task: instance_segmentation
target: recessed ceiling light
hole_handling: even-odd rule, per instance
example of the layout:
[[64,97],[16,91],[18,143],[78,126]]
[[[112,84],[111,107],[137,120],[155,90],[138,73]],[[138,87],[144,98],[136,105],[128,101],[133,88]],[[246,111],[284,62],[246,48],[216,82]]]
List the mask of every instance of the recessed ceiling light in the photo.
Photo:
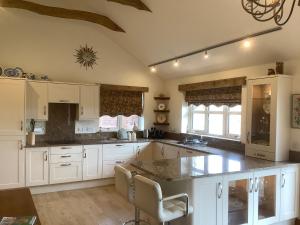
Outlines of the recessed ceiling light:
[[246,48],[250,48],[251,47],[251,43],[250,40],[244,40],[243,43],[243,47]]
[[157,68],[153,66],[151,68],[150,66],[150,70],[152,73],[156,73],[157,72]]
[[205,51],[204,58],[207,59],[209,58],[209,56],[207,52],[208,51]]
[[175,67],[179,67],[180,64],[178,60],[175,60],[173,63],[174,68]]

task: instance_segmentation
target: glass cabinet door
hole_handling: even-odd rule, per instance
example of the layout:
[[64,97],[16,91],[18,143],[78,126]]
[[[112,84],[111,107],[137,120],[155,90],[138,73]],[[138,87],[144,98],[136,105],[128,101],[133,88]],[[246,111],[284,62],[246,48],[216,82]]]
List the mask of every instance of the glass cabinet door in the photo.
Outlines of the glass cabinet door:
[[[251,114],[252,118],[251,125],[251,143],[259,145],[270,146],[270,131],[271,99],[271,95],[272,91],[271,88],[271,84],[258,84],[252,86],[252,110]],[[250,135],[248,132],[248,142],[250,137]]]
[[253,218],[253,188],[253,183],[252,174],[237,174],[224,178],[224,194],[223,215],[224,217],[223,224],[234,225],[241,225],[252,224]]

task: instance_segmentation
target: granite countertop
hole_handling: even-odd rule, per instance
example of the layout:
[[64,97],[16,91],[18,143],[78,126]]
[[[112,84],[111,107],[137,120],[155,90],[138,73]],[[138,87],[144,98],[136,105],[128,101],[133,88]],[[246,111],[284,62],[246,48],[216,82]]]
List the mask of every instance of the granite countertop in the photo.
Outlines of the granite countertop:
[[176,159],[151,160],[147,161],[136,161],[130,164],[134,167],[142,171],[152,175],[160,179],[169,181],[184,180],[207,177],[221,175],[237,173],[248,172],[253,172],[258,170],[262,170],[274,168],[280,168],[292,163],[274,162],[246,157],[243,159],[234,159],[225,157],[221,155],[209,155],[205,156],[185,157]]

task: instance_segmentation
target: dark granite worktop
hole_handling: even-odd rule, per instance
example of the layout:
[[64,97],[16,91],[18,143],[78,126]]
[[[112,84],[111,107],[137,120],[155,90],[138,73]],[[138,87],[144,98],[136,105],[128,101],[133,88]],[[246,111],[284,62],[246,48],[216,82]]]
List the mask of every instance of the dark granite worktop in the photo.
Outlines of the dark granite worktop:
[[245,157],[245,159],[235,159],[229,158],[219,155],[208,155],[204,156],[186,157],[176,159],[150,160],[148,161],[136,161],[131,163],[132,166],[157,178],[169,181],[173,181],[186,180],[214,176],[230,174],[236,173],[251,172],[262,170],[280,168],[284,167],[288,165],[293,165],[296,163],[280,162],[273,162],[264,160],[256,159],[249,157]]

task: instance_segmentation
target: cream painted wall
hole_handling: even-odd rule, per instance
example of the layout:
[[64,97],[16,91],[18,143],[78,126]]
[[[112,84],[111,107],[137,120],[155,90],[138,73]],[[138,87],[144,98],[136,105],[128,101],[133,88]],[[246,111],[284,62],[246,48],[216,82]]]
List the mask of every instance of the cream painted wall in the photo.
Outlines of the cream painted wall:
[[[18,10],[0,8],[0,28],[1,32],[0,43],[0,66],[5,67],[21,67],[26,72],[38,74],[47,74],[51,80],[72,82],[101,83],[149,87],[150,91],[145,96],[145,127],[150,127],[154,120],[154,116],[153,109],[155,105],[153,98],[154,95],[158,95],[163,89],[163,81],[156,75],[150,74],[147,67],[143,66],[139,61],[104,35],[103,29],[101,26],[85,22],[48,17]],[[80,65],[75,63],[74,51],[81,46],[87,44],[95,49],[98,53],[98,63],[93,70],[89,69],[80,68]],[[119,33],[120,37],[127,34]]]
[[[186,123],[185,125],[184,121],[182,126],[182,114],[185,113],[184,106],[185,106],[183,93],[178,91],[178,85],[181,84],[199,82],[207,81],[230,78],[244,76],[250,77],[265,76],[268,68],[273,68],[276,66],[273,64],[264,64],[266,65],[261,65],[250,67],[231,70],[214,73],[188,77],[184,78],[172,79],[167,81],[166,89],[167,93],[171,96],[170,105],[170,130],[177,132],[180,132],[185,129]],[[285,74],[293,75],[293,93],[300,93],[300,59],[296,59],[285,62]],[[300,151],[300,129],[291,129],[291,149],[293,150]],[[242,122],[242,133],[245,134],[245,124],[246,114],[245,116],[246,107],[243,103]],[[242,102],[245,102],[247,97],[245,89],[244,87],[243,92]],[[246,140],[245,139],[244,135],[242,135],[242,141]]]

